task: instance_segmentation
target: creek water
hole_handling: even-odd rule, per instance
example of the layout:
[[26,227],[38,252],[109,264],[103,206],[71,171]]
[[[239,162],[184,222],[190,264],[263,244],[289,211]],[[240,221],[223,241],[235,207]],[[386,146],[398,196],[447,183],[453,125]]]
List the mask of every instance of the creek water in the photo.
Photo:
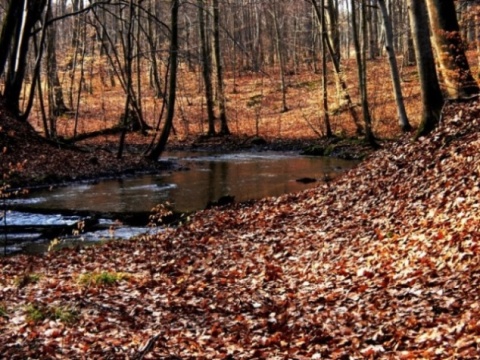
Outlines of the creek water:
[[[225,196],[233,196],[236,202],[279,195],[302,190],[318,185],[318,182],[303,183],[296,180],[307,178],[322,181],[325,177],[332,178],[356,165],[356,162],[332,158],[300,156],[294,153],[262,152],[219,154],[177,152],[166,154],[162,160],[175,161],[181,165],[181,169],[166,173],[102,181],[96,183],[78,184],[47,190],[36,191],[25,199],[15,200],[16,205],[28,206],[29,214],[21,213],[10,213],[7,218],[10,224],[20,226],[27,223],[33,228],[50,224],[55,225],[59,222],[76,220],[64,215],[77,211],[114,214],[119,213],[143,213],[148,212],[157,205],[168,201],[176,212],[188,212],[204,209],[209,203],[214,202]],[[89,233],[84,236],[94,239],[96,234]],[[94,231],[107,231],[105,226]],[[37,215],[36,211],[50,215]]]

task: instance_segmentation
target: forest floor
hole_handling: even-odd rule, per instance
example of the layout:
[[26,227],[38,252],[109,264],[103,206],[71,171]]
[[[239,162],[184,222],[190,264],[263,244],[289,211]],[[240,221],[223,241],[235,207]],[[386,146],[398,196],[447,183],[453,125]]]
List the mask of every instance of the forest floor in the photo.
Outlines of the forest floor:
[[[8,359],[47,358],[216,359],[362,359],[474,359],[480,356],[480,104],[478,99],[463,103],[448,103],[444,109],[442,123],[431,135],[413,142],[409,134],[372,154],[356,168],[331,182],[300,193],[198,212],[181,226],[166,229],[157,235],[85,248],[67,249],[38,256],[17,255],[0,259],[0,354]],[[95,166],[93,159],[86,167]]]

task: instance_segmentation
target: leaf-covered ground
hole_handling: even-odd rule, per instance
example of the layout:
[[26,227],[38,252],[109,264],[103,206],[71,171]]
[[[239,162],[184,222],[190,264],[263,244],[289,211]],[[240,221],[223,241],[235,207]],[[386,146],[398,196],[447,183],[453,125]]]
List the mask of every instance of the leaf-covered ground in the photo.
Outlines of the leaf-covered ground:
[[184,226],[164,231],[155,238],[112,243],[103,246],[54,252],[41,257],[14,256],[0,259],[0,354],[8,359],[47,358],[266,359],[472,359],[480,357],[480,104],[477,99],[468,103],[447,105],[440,128],[429,137],[413,142],[407,138],[375,154],[368,160],[336,181],[307,191],[225,209],[206,210],[197,214]]
[[[0,185],[5,181],[13,187],[40,185],[57,185],[63,182],[68,181],[106,177],[120,174],[133,173],[137,171],[154,171],[162,168],[161,164],[156,164],[148,161],[142,156],[127,154],[121,159],[117,159],[115,147],[112,151],[93,151],[89,148],[82,149],[76,148],[62,148],[53,145],[38,135],[28,123],[15,120],[4,108],[0,102]],[[9,177],[4,175],[9,173]]]

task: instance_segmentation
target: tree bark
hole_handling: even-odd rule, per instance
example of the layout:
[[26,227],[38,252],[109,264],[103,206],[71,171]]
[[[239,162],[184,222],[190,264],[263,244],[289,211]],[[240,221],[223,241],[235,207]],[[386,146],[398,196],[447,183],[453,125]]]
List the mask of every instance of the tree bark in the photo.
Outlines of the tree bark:
[[[65,104],[61,85],[59,80],[57,68],[56,43],[57,42],[56,25],[50,25],[47,31],[47,81],[48,87],[49,109],[49,117],[55,117],[64,113],[68,110]],[[48,18],[52,18],[52,12],[50,7],[48,13]]]
[[385,2],[385,0],[377,0],[382,14],[384,28],[385,32],[386,50],[387,50],[392,80],[395,99],[397,108],[399,124],[403,132],[411,131],[411,126],[409,123],[404,104],[398,68],[393,41],[393,33],[391,21]]
[[[351,17],[353,33],[353,39],[355,48],[357,67],[358,70],[359,86],[361,98],[362,112],[365,125],[365,140],[374,147],[379,147],[375,140],[371,126],[371,116],[369,108],[368,100],[366,76],[366,66],[365,57],[367,45],[365,41],[362,48],[360,42],[356,17],[355,2],[351,0]],[[362,18],[361,25],[362,33],[366,33],[365,1],[361,0],[362,12]]]
[[479,87],[472,75],[470,69],[465,53],[465,47],[462,40],[453,0],[428,0],[426,1],[432,32],[433,42],[443,80],[446,87],[446,92],[450,98],[455,99],[470,96],[479,92]]
[[281,39],[282,39],[278,17],[277,0],[273,0],[272,5],[272,12],[271,12],[273,20],[275,32],[275,45],[279,62],[280,72],[281,87],[282,97],[282,107],[281,112],[287,112],[288,110],[286,99],[286,90],[287,92],[285,75],[286,69],[284,52]]
[[171,8],[171,34],[170,57],[169,61],[170,65],[169,93],[168,96],[168,105],[166,119],[158,142],[156,146],[148,156],[151,159],[156,161],[161,155],[165,148],[172,128],[175,109],[176,91],[177,81],[178,59],[179,44],[178,41],[178,24],[179,0],[171,0],[172,7]]
[[214,61],[216,66],[217,86],[217,94],[219,110],[220,120],[220,135],[229,135],[230,133],[228,126],[226,111],[226,102],[224,89],[223,70],[221,54],[220,33],[219,5],[218,0],[213,0],[213,29]]
[[422,116],[420,125],[416,135],[417,138],[427,134],[433,130],[439,121],[442,107],[444,102],[442,93],[439,85],[429,31],[428,13],[426,7],[425,0],[408,0],[410,20],[417,64],[421,88],[422,106]]
[[0,47],[3,51],[0,51],[0,75],[4,74],[6,65],[9,57],[10,52],[12,51],[11,46],[13,41],[15,37],[15,30],[21,18],[23,9],[23,1],[15,0],[11,0],[2,22],[2,30],[0,36]]
[[327,32],[326,22],[325,1],[327,0],[322,0],[321,23],[321,29],[322,37],[321,35],[322,45],[322,98],[324,114],[325,135],[329,138],[333,136],[329,117],[328,94],[327,68],[327,48],[326,39],[328,35]]
[[23,0],[20,12],[21,16],[18,18],[13,27],[13,31],[10,35],[13,41],[13,46],[9,53],[8,68],[6,72],[6,77],[4,93],[7,108],[14,114],[20,117],[20,100],[27,62],[31,31],[37,22],[41,19],[42,13],[46,4],[46,0],[32,1],[34,0]]
[[208,121],[208,130],[207,135],[212,136],[216,135],[215,124],[212,78],[212,60],[208,46],[205,22],[205,4],[203,0],[197,0],[200,40],[202,64],[202,73],[204,82]]

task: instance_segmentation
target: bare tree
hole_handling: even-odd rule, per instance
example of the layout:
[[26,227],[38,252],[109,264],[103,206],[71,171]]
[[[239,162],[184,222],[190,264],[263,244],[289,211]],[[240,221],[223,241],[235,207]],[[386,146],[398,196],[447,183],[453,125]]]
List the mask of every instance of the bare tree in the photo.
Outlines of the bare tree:
[[387,50],[390,69],[398,115],[399,124],[403,132],[411,131],[411,126],[409,123],[404,104],[397,62],[394,47],[392,26],[390,16],[389,16],[385,0],[376,0],[379,6],[382,14],[383,22],[385,33],[386,50]]
[[212,78],[212,62],[211,53],[206,32],[205,10],[205,4],[203,0],[197,0],[199,27],[200,40],[202,64],[202,72],[204,83],[206,102],[207,107],[208,127],[207,136],[213,136],[216,134],[215,123],[214,104]]
[[321,26],[322,54],[322,98],[324,114],[324,122],[326,134],[326,137],[332,137],[333,135],[331,127],[329,115],[328,94],[328,85],[327,62],[327,39],[328,35],[327,32],[326,19],[325,4],[325,0],[322,0],[321,22]]
[[[341,66],[340,65],[339,54],[335,53],[334,49],[330,41],[330,38],[324,34],[321,35],[325,40],[326,47],[332,61],[334,70],[342,90],[343,96],[346,102],[347,107],[350,114],[356,127],[357,133],[359,134],[363,133],[363,128],[361,124],[360,125],[360,120],[352,100],[348,92],[348,88],[345,80],[343,79],[342,74]],[[311,0],[315,10],[316,15],[320,22],[322,21],[321,9],[317,1],[318,0]]]
[[439,122],[442,107],[444,102],[442,93],[439,85],[430,38],[428,15],[425,0],[408,0],[411,25],[416,57],[417,66],[419,74],[421,88],[422,106],[422,117],[420,126],[417,132],[417,137],[425,135],[432,131]]
[[[49,109],[50,107],[49,116],[54,117],[62,114],[68,110],[68,109],[64,101],[63,92],[58,75],[57,64],[57,56],[56,52],[57,42],[57,27],[54,25],[50,25],[47,30],[47,51],[46,53],[47,59],[46,63],[47,67],[47,81],[48,87]],[[53,16],[51,8],[49,6],[47,18],[52,18]]]
[[177,83],[178,57],[179,48],[178,37],[178,16],[180,4],[180,0],[171,0],[171,37],[169,65],[170,71],[167,116],[158,142],[148,156],[149,159],[154,160],[158,160],[165,148],[173,125],[173,121],[175,110],[176,91]]
[[[361,48],[356,16],[355,1],[351,0],[351,15],[353,34],[353,38],[355,49],[360,91],[362,111],[365,125],[365,135],[367,142],[374,147],[378,147],[371,126],[371,116],[369,108],[367,90],[366,67],[366,41]],[[365,0],[362,0],[360,4],[362,13],[361,28],[363,35],[366,31]]]
[[220,16],[219,5],[218,0],[213,0],[212,4],[213,20],[213,40],[214,50],[213,54],[214,62],[216,66],[217,88],[217,99],[219,108],[220,122],[220,135],[226,135],[231,134],[228,125],[226,111],[226,101],[224,89],[223,69],[222,62],[221,50],[220,37]]
[[286,100],[287,85],[286,84],[286,66],[284,48],[282,41],[282,35],[280,30],[279,15],[277,0],[272,0],[271,4],[272,8],[270,12],[272,17],[275,33],[275,46],[279,64],[280,74],[281,87],[282,99],[282,105],[281,112],[285,112],[288,111]]

